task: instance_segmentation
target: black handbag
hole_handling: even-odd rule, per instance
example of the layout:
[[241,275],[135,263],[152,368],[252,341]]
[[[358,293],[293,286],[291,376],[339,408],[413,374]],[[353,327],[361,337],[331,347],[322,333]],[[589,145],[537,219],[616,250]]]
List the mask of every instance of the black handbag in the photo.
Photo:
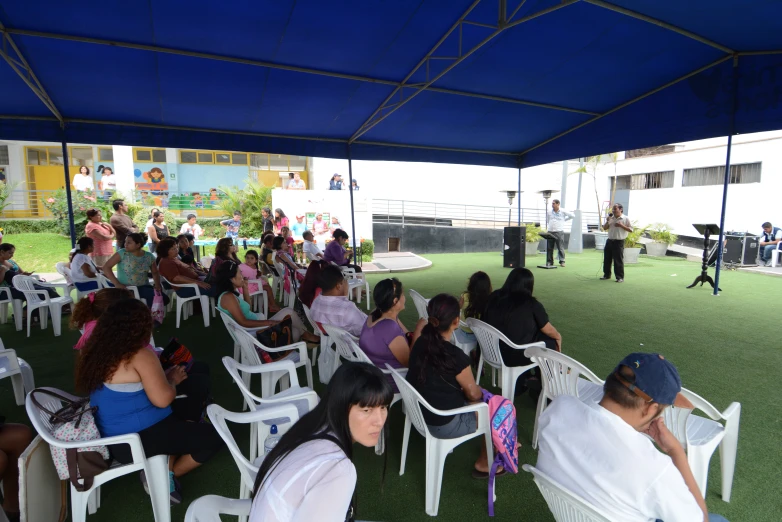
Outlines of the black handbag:
[[[292,332],[292,321],[289,315],[275,325],[267,328],[256,333],[256,337],[261,344],[269,348],[275,348],[292,344],[293,343]],[[277,352],[267,352],[259,349],[259,354],[265,362],[273,362],[283,358],[288,355],[291,351]]]

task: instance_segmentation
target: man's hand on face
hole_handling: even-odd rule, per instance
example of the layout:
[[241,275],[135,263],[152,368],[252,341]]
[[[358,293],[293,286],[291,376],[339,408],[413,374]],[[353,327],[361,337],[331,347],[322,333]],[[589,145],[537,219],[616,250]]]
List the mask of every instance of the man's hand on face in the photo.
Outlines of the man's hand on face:
[[651,437],[662,451],[669,455],[678,451],[684,451],[682,445],[665,425],[662,417],[656,417],[645,431],[645,433]]

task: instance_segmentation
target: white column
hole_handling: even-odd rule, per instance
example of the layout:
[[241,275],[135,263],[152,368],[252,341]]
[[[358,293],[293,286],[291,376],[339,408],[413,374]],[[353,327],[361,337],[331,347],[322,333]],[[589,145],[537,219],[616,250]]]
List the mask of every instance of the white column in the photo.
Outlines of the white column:
[[132,147],[128,146],[121,146],[113,145],[114,171],[116,178],[116,182],[117,192],[123,196],[128,198],[132,203],[134,200],[135,185],[134,176],[134,168]]

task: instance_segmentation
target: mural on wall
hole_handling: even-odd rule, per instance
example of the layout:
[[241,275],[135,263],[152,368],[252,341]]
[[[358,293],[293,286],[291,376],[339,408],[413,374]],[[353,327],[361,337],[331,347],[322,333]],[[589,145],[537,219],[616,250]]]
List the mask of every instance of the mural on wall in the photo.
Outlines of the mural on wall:
[[139,168],[134,169],[134,179],[137,192],[138,191],[147,191],[154,195],[162,195],[162,192],[168,192],[168,184],[166,180],[166,175],[160,167],[154,166],[149,169],[149,171],[143,171]]

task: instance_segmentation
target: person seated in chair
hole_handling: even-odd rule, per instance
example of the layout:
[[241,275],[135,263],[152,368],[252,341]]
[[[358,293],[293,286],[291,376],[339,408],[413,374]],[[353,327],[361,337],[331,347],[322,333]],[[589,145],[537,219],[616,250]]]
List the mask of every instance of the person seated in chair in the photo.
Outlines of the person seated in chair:
[[78,240],[70,262],[71,268],[71,276],[75,286],[80,292],[87,292],[99,289],[99,284],[97,276],[98,270],[90,255],[94,249],[94,242],[92,238],[87,237],[83,237]]
[[[450,342],[453,334],[459,327],[460,309],[457,299],[447,294],[437,294],[427,305],[428,319],[410,353],[409,368],[406,379],[432,407],[441,410],[449,410],[462,407],[469,403],[482,402],[482,389],[476,384],[472,371],[470,357]],[[452,439],[461,437],[475,432],[478,426],[478,416],[476,412],[463,413],[446,417],[437,415],[422,407],[421,410],[429,431],[434,437],[442,439]],[[482,443],[479,457],[474,466],[473,477],[478,478],[488,478],[490,469],[487,456],[486,445]]]
[[320,272],[318,278],[318,285],[322,292],[312,303],[311,310],[312,319],[319,323],[339,327],[354,336],[359,337],[367,320],[367,315],[358,309],[355,303],[348,299],[348,282],[338,267],[328,264]]
[[176,283],[185,284],[195,284],[198,288],[198,295],[204,295],[211,296],[211,285],[202,281],[203,275],[186,265],[178,259],[179,249],[176,242],[173,238],[165,238],[158,243],[157,250],[157,257],[156,262],[160,273],[171,285],[179,297],[185,298],[197,296],[196,290],[191,287],[178,287]]
[[308,230],[305,230],[302,235],[304,241],[302,247],[304,254],[307,259],[311,261],[318,260],[323,260],[324,256],[323,251],[318,247],[314,241],[314,237],[312,231]]
[[349,263],[353,253],[352,249],[348,249],[344,248],[349,236],[343,229],[336,229],[333,234],[333,241],[329,242],[324,253],[324,259],[334,263],[339,266],[354,269],[357,274],[363,271],[360,266]]
[[763,231],[759,239],[760,257],[763,265],[769,267],[771,266],[771,255],[778,255],[774,252],[779,248],[779,243],[782,242],[782,229],[778,227],[774,227],[769,221],[762,224]]
[[[128,299],[112,305],[101,315],[81,355],[77,373],[77,390],[90,395],[90,404],[96,408],[95,420],[102,438],[135,433],[139,435],[146,459],[163,454],[169,456],[169,485],[171,502],[178,505],[183,500],[178,478],[205,463],[224,447],[225,443],[211,424],[186,421],[172,414],[172,405],[177,395],[176,386],[188,378],[184,370],[178,367],[167,375],[154,352],[147,349],[153,328],[151,312],[145,304],[135,299]],[[119,462],[126,464],[133,461],[128,444],[109,445],[110,454]],[[142,480],[146,484],[146,477],[142,474]]]
[[[278,312],[280,308],[275,299],[274,293],[266,278],[263,273],[259,264],[259,256],[257,251],[253,250],[248,250],[245,254],[245,262],[239,265],[239,269],[245,279],[252,280],[260,280],[267,297],[270,315]],[[251,294],[258,291],[258,283],[249,283],[249,290]],[[240,289],[240,293],[243,291]]]
[[604,395],[599,403],[585,403],[575,396],[563,395],[556,397],[539,418],[539,451],[536,467],[568,490],[617,520],[632,522],[662,521],[667,522],[727,522],[721,515],[710,515],[692,472],[682,445],[666,426],[662,417],[663,411],[671,406],[693,409],[693,405],[681,393],[681,380],[675,366],[661,355],[653,353],[633,353],[624,358],[607,378],[603,386]]
[[[219,267],[215,277],[215,293],[217,297],[216,308],[230,317],[243,328],[256,328],[272,326],[276,325],[287,317],[291,317],[293,342],[301,340],[315,343],[319,342],[319,338],[308,331],[298,315],[292,308],[284,308],[268,319],[263,319],[251,310],[251,299],[249,295],[248,282],[242,275],[238,264],[230,261],[224,263]],[[238,293],[239,288],[243,290],[241,295]]]

